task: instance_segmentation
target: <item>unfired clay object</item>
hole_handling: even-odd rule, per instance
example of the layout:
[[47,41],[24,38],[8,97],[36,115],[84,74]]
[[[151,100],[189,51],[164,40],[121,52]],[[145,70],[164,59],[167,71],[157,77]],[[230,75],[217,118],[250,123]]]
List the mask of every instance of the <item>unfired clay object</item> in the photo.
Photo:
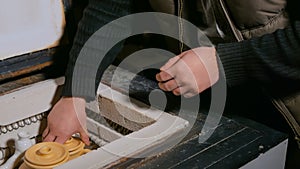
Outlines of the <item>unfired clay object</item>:
[[64,145],[68,151],[70,156],[69,159],[70,160],[71,160],[82,155],[91,151],[92,150],[86,149],[84,149],[85,144],[78,138],[72,137],[71,138],[67,140],[64,144]]
[[85,144],[78,138],[74,137],[69,138],[64,144],[61,144],[53,142],[45,142],[39,143],[31,147],[26,151],[24,159],[24,163],[21,165],[19,169],[51,169],[62,164],[66,162],[82,155],[86,153],[92,151],[88,149],[84,149]]
[[28,149],[25,154],[24,160],[25,166],[29,169],[51,169],[57,166],[66,162],[69,158],[69,154],[67,149],[61,144],[54,142],[44,142],[36,144]]

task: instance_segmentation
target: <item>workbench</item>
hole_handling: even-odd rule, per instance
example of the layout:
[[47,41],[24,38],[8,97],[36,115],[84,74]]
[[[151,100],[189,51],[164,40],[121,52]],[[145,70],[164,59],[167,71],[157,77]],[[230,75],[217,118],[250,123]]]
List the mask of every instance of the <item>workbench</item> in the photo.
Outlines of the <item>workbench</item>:
[[[215,168],[226,168],[230,169],[235,168],[239,168],[248,169],[246,168],[280,169],[284,169],[288,140],[288,136],[284,133],[275,130],[251,120],[237,116],[233,116],[229,117],[223,116],[210,138],[203,143],[198,143],[198,138],[207,116],[205,109],[199,111],[197,118],[188,134],[176,145],[170,149],[162,152],[153,156],[148,156],[144,158],[131,158],[125,157],[110,165],[109,168],[134,168],[138,169],[151,168]],[[115,84],[111,84],[114,73],[115,67],[111,66],[106,71],[101,81],[103,84],[110,85],[121,93],[128,94],[133,98],[137,99],[149,105],[148,98],[151,91],[158,88],[157,83],[146,75],[135,75],[128,71],[124,70],[120,76],[116,78]],[[167,93],[167,98],[171,100],[166,107],[165,111],[175,116],[179,108],[177,98]],[[3,90],[2,95],[3,96],[14,91],[19,91],[26,88],[26,86],[20,87],[22,80],[14,85],[1,85]],[[26,79],[26,85],[32,81],[34,86],[37,81],[43,81],[46,77],[39,74]],[[123,87],[130,83],[129,91]],[[159,149],[162,147],[158,146],[154,149]],[[10,84],[15,83],[10,81]]]

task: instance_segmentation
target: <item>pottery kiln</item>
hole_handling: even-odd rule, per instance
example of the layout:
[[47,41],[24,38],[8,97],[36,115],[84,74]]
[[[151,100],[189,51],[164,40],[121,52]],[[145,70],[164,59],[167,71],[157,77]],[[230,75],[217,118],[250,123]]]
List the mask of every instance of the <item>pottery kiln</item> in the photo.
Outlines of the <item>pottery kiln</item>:
[[[156,145],[161,144],[167,140],[172,140],[172,136],[176,135],[177,138],[188,125],[188,121],[153,108],[149,109],[146,105],[131,99],[105,85],[101,84],[99,90],[99,96],[101,104],[101,113],[98,114],[93,111],[89,111],[89,116],[87,125],[91,138],[100,148],[96,149],[82,157],[73,160],[58,168],[74,168],[74,166],[81,168],[87,167],[94,168],[100,168],[114,163],[123,158],[138,156],[149,152]],[[51,107],[55,101],[55,96],[58,86],[63,84],[63,78],[52,79],[33,84],[11,93],[1,96],[0,101],[1,109],[7,116],[2,116],[0,123],[1,128],[0,139],[2,156],[2,160],[9,156],[13,148],[13,139],[17,139],[17,133],[24,131],[29,132],[33,141],[41,134],[45,122],[44,115]],[[129,135],[123,135],[111,128],[101,116],[101,115],[107,119],[120,125],[132,131]],[[133,106],[136,102],[138,106]]]

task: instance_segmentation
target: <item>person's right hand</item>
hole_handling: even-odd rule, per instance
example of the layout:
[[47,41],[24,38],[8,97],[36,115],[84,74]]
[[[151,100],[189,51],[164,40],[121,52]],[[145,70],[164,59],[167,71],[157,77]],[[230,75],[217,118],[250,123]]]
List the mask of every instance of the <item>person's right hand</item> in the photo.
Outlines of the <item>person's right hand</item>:
[[85,101],[83,98],[73,97],[62,97],[55,105],[48,115],[47,120],[47,126],[42,135],[44,142],[57,142],[62,144],[74,134],[79,133],[82,141],[89,146],[89,139],[86,127],[86,122]]
[[202,92],[210,87],[216,83],[219,79],[219,70],[217,62],[216,51],[215,47],[199,47],[186,51],[170,59],[164,66],[160,68],[161,72],[156,75],[156,79],[159,83],[158,84],[162,90],[171,92],[175,95],[182,95],[187,98],[192,97]]

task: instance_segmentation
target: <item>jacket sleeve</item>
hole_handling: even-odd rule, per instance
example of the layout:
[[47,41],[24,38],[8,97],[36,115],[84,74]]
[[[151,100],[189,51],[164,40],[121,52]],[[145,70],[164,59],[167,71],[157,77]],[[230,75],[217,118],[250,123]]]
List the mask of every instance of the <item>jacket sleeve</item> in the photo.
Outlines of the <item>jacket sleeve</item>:
[[227,84],[233,86],[248,82],[258,83],[266,87],[271,87],[275,86],[280,87],[293,84],[300,86],[300,25],[300,21],[294,21],[289,27],[261,37],[240,42],[219,44],[216,48],[225,72]]
[[[81,61],[78,56],[83,57],[82,50],[86,43],[92,35],[105,25],[110,22],[123,16],[128,15],[131,11],[131,7],[130,0],[90,0],[88,5],[84,11],[83,16],[79,24],[69,56],[69,60],[67,68],[65,75],[65,84],[63,89],[62,96],[71,97],[81,97],[87,100],[91,100],[95,99],[96,90],[100,82],[101,77],[104,72],[109,65],[113,62],[122,47],[122,43],[119,43],[112,48],[105,56],[104,58],[99,58],[98,59],[96,55],[103,52],[102,46],[106,46],[106,43],[104,45],[96,44],[96,42],[89,47],[86,58],[88,60],[89,55],[95,55],[94,60],[87,61],[85,62],[81,57]],[[122,25],[115,25],[114,30],[107,30],[105,34],[97,35],[101,42],[109,42],[119,38],[122,34],[125,28],[122,27]],[[97,68],[97,75],[93,75],[93,70]],[[101,64],[96,63],[101,59],[102,59]]]

